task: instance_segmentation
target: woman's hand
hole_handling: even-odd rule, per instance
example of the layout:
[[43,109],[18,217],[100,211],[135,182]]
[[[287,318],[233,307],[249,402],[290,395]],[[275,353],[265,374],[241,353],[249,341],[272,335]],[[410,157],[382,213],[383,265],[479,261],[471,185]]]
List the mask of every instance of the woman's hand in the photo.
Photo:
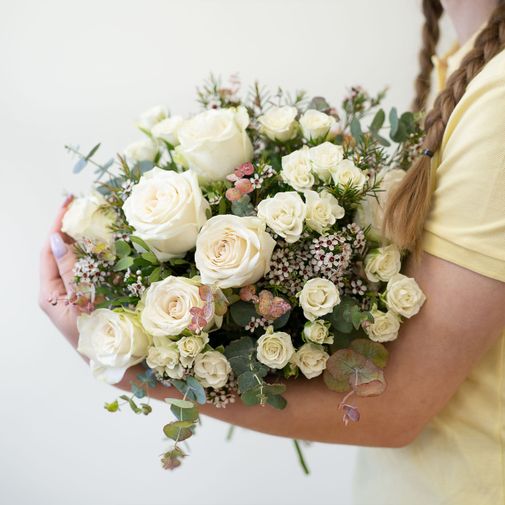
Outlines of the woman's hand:
[[76,321],[79,313],[78,309],[72,304],[67,303],[67,295],[72,292],[73,269],[76,259],[67,237],[61,233],[61,225],[63,217],[73,198],[69,197],[64,202],[58,214],[47,241],[41,252],[40,263],[40,280],[39,305],[58,329],[67,339],[73,347],[77,349],[78,334]]

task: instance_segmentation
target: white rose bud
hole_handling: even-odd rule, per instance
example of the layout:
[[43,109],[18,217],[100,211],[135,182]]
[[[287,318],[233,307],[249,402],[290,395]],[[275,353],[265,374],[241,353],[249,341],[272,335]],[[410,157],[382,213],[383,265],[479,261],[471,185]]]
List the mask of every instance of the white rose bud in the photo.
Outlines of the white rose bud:
[[309,149],[309,157],[312,164],[312,168],[321,180],[327,183],[331,180],[331,174],[336,170],[338,165],[343,159],[343,148],[329,142],[325,142],[317,146]]
[[300,119],[300,124],[304,138],[308,140],[316,140],[321,139],[326,140],[330,134],[331,130],[336,123],[335,118],[317,110],[309,109],[304,113]]
[[326,279],[320,278],[312,278],[304,284],[303,288],[299,294],[299,303],[303,310],[305,316],[308,320],[312,321],[325,315],[332,312],[334,307],[340,303],[340,298],[338,290],[334,283]]
[[[192,318],[190,311],[193,307],[203,308],[205,302],[200,298],[198,283],[184,277],[170,276],[162,280],[151,284],[144,294],[139,305],[141,312],[141,322],[147,332],[154,336],[177,336],[190,325]],[[220,326],[221,318],[216,318],[212,310],[206,329],[210,329],[214,325]]]
[[160,261],[165,261],[171,258],[183,256],[186,252],[195,246],[198,233],[207,220],[206,212],[209,208],[208,202],[204,199],[195,174],[191,172],[179,173],[155,167],[143,175],[138,183],[134,186],[130,195],[123,204],[123,209],[127,221],[135,230],[135,234],[144,240],[151,248]]
[[299,194],[296,192],[277,192],[274,197],[264,199],[259,204],[257,208],[259,218],[265,221],[268,226],[276,233],[280,236],[284,238],[287,243],[294,243],[299,239],[303,231],[304,220],[306,215],[306,206]]
[[184,368],[180,361],[180,355],[177,344],[164,337],[155,337],[154,341],[155,345],[149,348],[146,360],[148,366],[161,374],[165,374],[174,379],[181,379],[184,375]]
[[337,219],[340,219],[344,216],[345,212],[344,208],[340,206],[337,199],[332,194],[325,190],[320,193],[314,191],[308,190],[304,192],[306,202],[307,213],[306,218],[306,222],[309,227],[321,234],[329,228],[334,225]]
[[242,217],[231,215],[219,215],[211,218],[202,229],[197,239],[195,255],[195,264],[201,275],[202,283],[210,285],[215,285],[221,288],[242,287],[256,282],[265,275],[269,268],[271,256],[276,243],[274,239],[265,231],[265,223],[257,217]]
[[336,185],[345,186],[351,186],[354,188],[361,190],[364,186],[367,180],[367,179],[363,172],[349,159],[343,159],[332,172],[333,181]]
[[146,357],[147,349],[150,344],[150,339],[134,316],[127,313],[113,311],[108,309],[98,309],[89,314],[81,314],[76,321],[79,334],[78,351],[89,358],[92,372],[95,377],[109,384],[115,384],[121,381],[127,368],[139,363]]
[[259,116],[258,121],[260,125],[260,131],[269,138],[274,141],[284,142],[293,138],[296,136],[298,127],[296,119],[298,112],[296,108],[291,106],[284,106],[282,107],[272,107],[263,115]]
[[215,389],[218,389],[226,385],[231,369],[229,362],[223,354],[217,351],[209,351],[197,355],[194,364],[194,373],[204,387],[211,387]]
[[282,157],[282,164],[281,177],[283,181],[298,191],[303,191],[309,189],[314,185],[315,181],[309,156],[309,148],[305,145],[304,147],[287,155]]
[[169,113],[167,107],[162,105],[158,105],[149,109],[142,114],[139,120],[138,126],[143,129],[150,131],[152,128],[154,126],[168,117]]
[[116,220],[116,215],[110,208],[103,209],[107,202],[98,192],[93,192],[87,196],[74,199],[67,210],[63,218],[61,230],[78,242],[86,238],[97,242],[104,243],[111,247],[113,243],[114,235],[111,227]]
[[295,363],[306,378],[311,379],[320,375],[326,367],[326,363],[329,357],[329,355],[322,346],[311,343],[306,343],[295,352],[294,359]]
[[371,310],[371,314],[374,318],[374,321],[364,326],[366,332],[370,339],[376,342],[386,342],[394,340],[397,338],[400,327],[400,321],[398,315],[391,311],[383,312],[375,308]]
[[307,340],[317,344],[333,344],[334,340],[333,336],[329,332],[329,328],[330,324],[328,321],[320,320],[316,320],[312,322],[308,322],[304,325],[303,334],[304,338]]
[[132,162],[137,162],[148,161],[153,162],[156,157],[158,153],[158,145],[150,139],[146,139],[129,144],[123,153],[127,161]]
[[401,266],[401,255],[399,249],[393,244],[372,250],[365,258],[365,272],[368,279],[373,282],[377,282],[382,281],[387,282],[396,274],[400,272]]
[[401,274],[396,274],[388,282],[386,290],[386,302],[389,309],[404,317],[409,318],[418,313],[426,298],[414,279]]
[[271,328],[257,340],[257,357],[258,361],[271,368],[276,369],[282,369],[290,360],[295,352],[290,335],[284,332],[272,332]]
[[203,332],[198,335],[192,335],[181,338],[177,343],[177,344],[181,358],[181,363],[186,367],[190,367],[193,363],[195,358],[198,354],[202,352],[209,340],[208,333]]
[[223,180],[238,166],[253,159],[253,147],[246,131],[249,121],[249,117],[245,108],[241,106],[237,108],[216,109],[205,111],[182,123],[178,128],[178,139],[180,143],[176,150],[178,156],[183,158],[184,164],[196,173],[202,182]]
[[173,116],[165,119],[154,125],[151,130],[152,136],[158,139],[164,140],[170,144],[175,147],[179,144],[178,135],[178,127],[182,124],[183,120],[182,116]]

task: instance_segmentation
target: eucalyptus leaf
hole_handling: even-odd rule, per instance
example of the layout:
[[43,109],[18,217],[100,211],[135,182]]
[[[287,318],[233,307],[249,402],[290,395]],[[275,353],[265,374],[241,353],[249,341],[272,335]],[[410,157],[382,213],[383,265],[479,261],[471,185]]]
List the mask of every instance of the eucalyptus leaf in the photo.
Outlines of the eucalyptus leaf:
[[164,426],[163,429],[164,434],[169,438],[177,442],[179,442],[187,439],[193,435],[193,431],[191,429],[194,425],[194,423],[190,421],[175,421]]
[[115,243],[115,247],[116,255],[120,258],[124,257],[129,255],[131,251],[131,248],[127,242],[123,240],[117,240]]
[[171,404],[170,410],[178,420],[195,422],[199,419],[199,414],[198,410],[193,404],[193,408],[181,408]]
[[190,409],[194,407],[194,403],[190,401],[180,399],[172,398],[165,398],[164,401],[169,404],[184,409]]
[[114,265],[113,270],[115,271],[119,271],[126,270],[133,265],[134,261],[135,260],[131,257],[127,256],[118,260],[118,262]]
[[284,409],[286,407],[287,403],[286,399],[283,396],[279,395],[274,395],[270,394],[267,398],[267,403],[273,407],[280,410]]

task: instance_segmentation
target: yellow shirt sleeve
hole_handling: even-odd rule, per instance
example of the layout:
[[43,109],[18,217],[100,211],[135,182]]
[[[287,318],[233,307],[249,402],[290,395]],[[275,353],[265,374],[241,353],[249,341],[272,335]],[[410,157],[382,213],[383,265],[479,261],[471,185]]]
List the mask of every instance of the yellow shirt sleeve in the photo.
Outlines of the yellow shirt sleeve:
[[486,65],[484,69],[473,80],[449,119],[441,147],[433,159],[431,168],[433,172],[435,183],[431,207],[424,229],[422,248],[429,253],[489,277],[505,282],[505,51],[502,51]]

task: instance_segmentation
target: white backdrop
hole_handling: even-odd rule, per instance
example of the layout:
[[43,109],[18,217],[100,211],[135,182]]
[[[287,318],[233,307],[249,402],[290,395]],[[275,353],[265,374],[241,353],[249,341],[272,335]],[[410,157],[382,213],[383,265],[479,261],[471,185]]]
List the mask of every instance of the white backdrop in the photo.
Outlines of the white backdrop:
[[226,76],[237,70],[246,84],[257,78],[266,84],[305,89],[334,101],[341,98],[347,86],[360,82],[373,91],[390,84],[390,101],[403,108],[410,102],[421,19],[417,0],[264,0],[146,0],[76,0],[0,0],[0,181],[1,329],[0,368],[2,387],[0,402],[0,502],[9,505],[73,505],[250,504],[348,504],[355,448],[315,444],[305,452],[313,474],[307,479],[299,469],[290,441],[238,429],[231,444],[224,441],[227,425],[207,418],[191,444],[192,456],[175,473],[167,473],[159,466],[158,455],[165,446],[160,428],[169,417],[168,409],[159,404],[149,418],[140,418],[127,411],[113,415],[103,411],[102,403],[115,397],[115,389],[96,383],[78,356],[57,333],[36,306],[38,275],[38,251],[65,191],[84,192],[91,176],[72,176],[71,161],[62,147],[66,143],[80,143],[86,150],[99,140],[111,155],[138,138],[133,121],[147,107],[166,102],[174,112],[186,114],[196,109],[194,88],[211,71]]

